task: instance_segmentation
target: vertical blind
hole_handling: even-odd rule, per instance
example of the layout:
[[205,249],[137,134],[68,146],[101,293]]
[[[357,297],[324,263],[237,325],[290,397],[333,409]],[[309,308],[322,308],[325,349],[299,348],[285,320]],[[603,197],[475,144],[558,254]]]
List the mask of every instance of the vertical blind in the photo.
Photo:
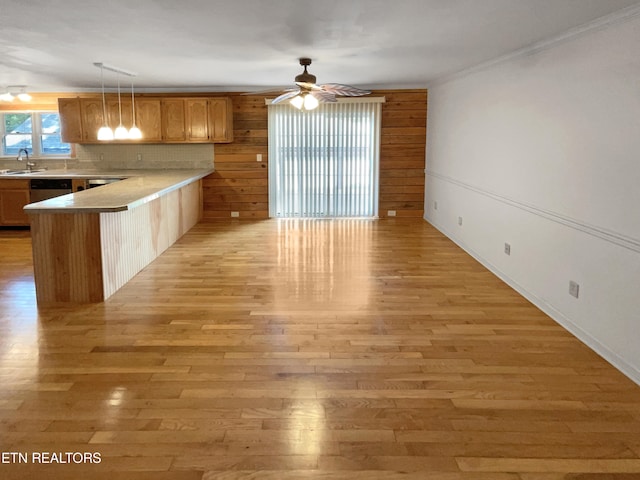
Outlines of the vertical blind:
[[343,102],[323,104],[313,111],[300,111],[287,104],[269,105],[269,208],[271,217],[372,217],[378,215],[378,190],[381,99],[367,99],[367,102]]

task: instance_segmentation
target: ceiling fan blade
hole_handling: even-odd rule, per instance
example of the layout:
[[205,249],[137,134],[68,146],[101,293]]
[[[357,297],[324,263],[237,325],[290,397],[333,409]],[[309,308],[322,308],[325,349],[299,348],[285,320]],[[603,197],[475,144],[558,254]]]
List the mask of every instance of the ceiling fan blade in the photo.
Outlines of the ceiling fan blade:
[[352,86],[341,84],[331,83],[329,84],[320,85],[320,88],[325,91],[332,93],[335,95],[346,96],[359,96],[368,95],[372,91],[360,89]]
[[313,83],[303,82],[295,82],[301,89],[306,90],[319,90],[320,88],[319,86]]
[[336,103],[337,100],[334,94],[330,92],[321,89],[316,90],[312,90],[309,94],[316,98],[319,102],[324,103]]
[[297,89],[292,88],[288,89],[278,88],[271,88],[269,89],[262,90],[247,92],[241,93],[241,95],[257,95],[273,93],[286,92],[297,91]]
[[300,89],[295,89],[297,90],[287,92],[277,97],[270,103],[275,104],[276,104],[284,101],[294,97],[300,93]]

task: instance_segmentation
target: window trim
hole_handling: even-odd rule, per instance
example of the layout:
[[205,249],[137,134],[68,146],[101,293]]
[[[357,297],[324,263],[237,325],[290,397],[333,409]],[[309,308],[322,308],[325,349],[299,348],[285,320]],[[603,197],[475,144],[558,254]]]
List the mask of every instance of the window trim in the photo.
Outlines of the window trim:
[[4,153],[5,125],[5,115],[18,114],[29,114],[31,118],[32,131],[31,132],[32,147],[31,149],[30,158],[36,160],[55,160],[72,158],[74,151],[74,145],[65,141],[70,147],[70,152],[62,154],[47,154],[42,152],[42,114],[57,114],[60,116],[59,112],[55,110],[0,110],[0,142],[2,142],[0,149],[0,160],[15,159],[14,155]]

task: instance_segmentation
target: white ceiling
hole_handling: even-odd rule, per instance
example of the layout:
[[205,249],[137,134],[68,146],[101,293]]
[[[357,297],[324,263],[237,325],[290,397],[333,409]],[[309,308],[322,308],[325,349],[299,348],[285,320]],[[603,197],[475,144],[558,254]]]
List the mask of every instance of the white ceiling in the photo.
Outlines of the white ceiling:
[[[302,56],[312,57],[313,63],[309,70],[318,77],[318,83],[342,83],[371,88],[425,87],[431,81],[551,37],[626,7],[640,4],[638,0],[226,0],[0,0],[0,88],[10,85],[28,85],[30,91],[74,91],[99,88],[99,71],[92,62],[102,62],[136,73],[136,89],[241,90],[272,86],[289,86],[301,69],[296,60]],[[116,75],[105,72],[107,86],[116,85]]]

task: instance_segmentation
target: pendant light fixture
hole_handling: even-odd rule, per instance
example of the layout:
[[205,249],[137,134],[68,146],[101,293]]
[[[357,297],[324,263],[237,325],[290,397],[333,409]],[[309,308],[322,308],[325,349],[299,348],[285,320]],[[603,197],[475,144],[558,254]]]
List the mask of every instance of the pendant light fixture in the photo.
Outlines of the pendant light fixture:
[[142,138],[142,133],[136,125],[136,118],[135,103],[134,92],[133,79],[131,82],[131,88],[132,110],[132,120],[133,124],[131,128],[128,133],[130,139],[138,140]]
[[114,133],[108,125],[107,119],[106,106],[104,84],[103,63],[95,64],[95,65],[100,67],[101,71],[102,94],[103,112],[103,125],[98,131],[97,135],[97,139],[101,141],[110,141],[114,139]]
[[[101,68],[102,97],[103,105],[104,126],[99,129],[98,134],[98,140],[113,140],[114,138],[118,140],[137,139],[143,137],[135,122],[135,107],[134,107],[133,125],[129,131],[122,123],[122,109],[120,83],[120,74],[134,78],[136,74],[121,69],[116,67],[106,65],[100,62],[95,62],[94,66]],[[107,123],[107,117],[105,95],[103,72],[105,69],[114,72],[118,74],[117,81],[118,102],[119,116],[119,124],[114,133],[109,127]],[[133,81],[132,83],[132,103],[133,101]]]
[[123,126],[122,121],[122,115],[120,87],[120,78],[118,74],[117,79],[118,106],[119,112],[119,124],[114,133],[115,139],[119,140],[123,140],[128,138],[128,130]]

